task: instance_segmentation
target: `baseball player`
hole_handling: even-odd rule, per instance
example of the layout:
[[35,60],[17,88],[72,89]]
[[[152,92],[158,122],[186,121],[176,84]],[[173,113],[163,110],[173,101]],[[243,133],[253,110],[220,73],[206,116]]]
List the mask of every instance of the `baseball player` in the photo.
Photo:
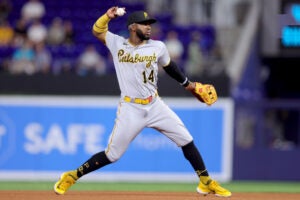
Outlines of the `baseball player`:
[[63,173],[58,181],[54,184],[54,191],[58,194],[63,194],[81,177],[91,172],[117,161],[124,153],[133,139],[146,127],[150,127],[159,131],[179,146],[182,150],[185,157],[191,165],[199,178],[199,184],[196,189],[198,193],[206,195],[210,193],[223,197],[227,197],[231,196],[231,192],[221,186],[214,180],[210,177],[203,160],[196,146],[194,145],[193,138],[181,120],[163,101],[158,95],[157,90],[158,68],[161,67],[173,78],[194,95],[201,101],[209,105],[213,104],[217,99],[215,88],[211,85],[192,82],[180,71],[175,62],[171,60],[168,52],[163,42],[150,39],[151,31],[151,24],[155,23],[156,19],[149,17],[147,13],[143,11],[137,11],[130,14],[127,20],[127,27],[130,33],[129,38],[124,38],[109,31],[108,26],[109,22],[120,15],[117,7],[112,7],[96,21],[93,27],[93,34],[98,39],[109,49],[112,55],[115,68],[121,93],[116,120],[107,146],[105,150],[94,155],[75,170]]

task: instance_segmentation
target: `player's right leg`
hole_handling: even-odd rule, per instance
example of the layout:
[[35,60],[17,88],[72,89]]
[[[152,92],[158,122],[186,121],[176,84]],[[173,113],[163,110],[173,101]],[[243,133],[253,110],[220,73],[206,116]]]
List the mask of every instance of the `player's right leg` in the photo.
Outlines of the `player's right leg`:
[[60,195],[65,194],[70,187],[74,184],[75,184],[78,179],[82,176],[98,169],[102,167],[111,163],[112,163],[107,157],[104,151],[103,151],[94,155],[83,164],[77,169],[72,171],[68,171],[62,174],[59,180],[55,183],[54,188],[55,193]]
[[74,184],[75,184],[78,178],[77,175],[77,170],[72,170],[74,171],[69,171],[62,174],[59,180],[55,183],[54,188],[55,193],[58,194],[62,195],[63,194]]
[[81,177],[91,172],[101,168],[113,162],[115,162],[123,155],[127,148],[130,143],[136,136],[144,127],[143,121],[140,117],[138,122],[135,114],[133,115],[130,113],[136,113],[141,112],[129,103],[124,103],[119,106],[119,111],[117,117],[117,119],[112,132],[110,136],[109,143],[105,151],[100,152],[94,155],[88,160],[84,163],[76,170],[63,173],[58,181],[55,183],[54,188],[55,193],[60,194],[65,194],[70,187]]

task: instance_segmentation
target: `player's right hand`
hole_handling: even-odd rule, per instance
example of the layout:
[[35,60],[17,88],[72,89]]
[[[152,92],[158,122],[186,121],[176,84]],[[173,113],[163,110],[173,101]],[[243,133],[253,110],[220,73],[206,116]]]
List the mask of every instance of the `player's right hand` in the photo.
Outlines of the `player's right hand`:
[[118,14],[117,16],[116,12],[118,8],[119,7],[115,6],[110,8],[109,8],[106,13],[110,19],[113,19],[118,17]]

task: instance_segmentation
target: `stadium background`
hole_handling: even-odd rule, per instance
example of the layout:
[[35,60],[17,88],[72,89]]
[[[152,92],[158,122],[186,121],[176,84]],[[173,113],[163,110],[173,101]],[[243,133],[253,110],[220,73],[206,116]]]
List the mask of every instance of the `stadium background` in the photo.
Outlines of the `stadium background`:
[[[211,72],[193,76],[192,78],[215,84],[221,98],[229,99],[234,103],[232,127],[232,146],[231,181],[258,181],[292,181],[296,184],[300,179],[298,171],[300,164],[298,160],[300,153],[299,147],[300,133],[299,117],[300,103],[298,98],[300,93],[298,85],[296,69],[299,65],[299,50],[297,41],[287,44],[282,41],[283,37],[280,30],[287,26],[298,27],[298,1],[272,1],[272,5],[268,1],[227,1],[228,5],[235,5],[239,2],[246,3],[246,11],[240,21],[236,20],[233,26],[223,26],[210,19],[215,13],[207,14],[206,19],[200,22],[191,24],[174,20],[172,9],[162,15],[154,14],[160,20],[162,31],[162,40],[166,37],[165,33],[170,29],[175,30],[179,33],[180,38],[186,49],[191,37],[186,34],[198,29],[203,35],[205,50],[209,51],[216,43],[220,45],[224,53],[222,62],[226,67],[218,73]],[[119,94],[113,71],[98,76],[90,75],[82,77],[74,73],[50,74],[10,74],[5,67],[6,61],[10,59],[15,49],[11,46],[0,47],[1,58],[0,89],[2,99],[9,97],[18,97],[22,103],[22,95],[38,96],[45,95],[65,95],[69,98],[71,97],[108,96],[113,97]],[[102,2],[90,0],[85,2],[75,0],[73,1],[41,1],[45,4],[47,12],[41,21],[48,26],[54,17],[59,16],[72,21],[76,35],[74,39],[74,46],[66,48],[65,46],[49,47],[54,58],[61,58],[75,61],[87,44],[95,43],[97,49],[104,57],[108,57],[108,51],[96,41],[90,33],[90,29],[95,19],[109,7],[113,5],[125,6],[128,11],[147,8],[148,5],[139,1],[108,1]],[[161,87],[159,93],[163,96],[175,98],[189,96],[180,87],[176,88],[169,78],[162,75],[160,82]],[[11,1],[12,9],[7,18],[13,28],[20,15],[20,10],[25,0]],[[112,26],[111,30],[123,34],[125,18],[119,18],[116,22],[117,26]],[[291,15],[292,21],[282,19],[279,23],[278,16]],[[295,9],[288,14],[283,7],[287,8],[295,4]],[[213,1],[202,1],[206,6],[215,4],[218,0]],[[286,188],[292,188],[299,192],[297,184]],[[3,182],[0,189],[6,189],[7,182]],[[171,83],[174,90],[169,90]],[[294,38],[299,35],[293,35],[289,38]],[[283,182],[275,182],[277,186]],[[7,170],[2,164],[1,169]],[[185,53],[182,58],[187,59]],[[30,162],[39,162],[34,159]],[[6,142],[0,146],[5,147]],[[5,137],[0,138],[5,142]],[[275,31],[279,33],[270,34]],[[0,109],[4,109],[2,104]],[[6,152],[2,149],[2,154]]]

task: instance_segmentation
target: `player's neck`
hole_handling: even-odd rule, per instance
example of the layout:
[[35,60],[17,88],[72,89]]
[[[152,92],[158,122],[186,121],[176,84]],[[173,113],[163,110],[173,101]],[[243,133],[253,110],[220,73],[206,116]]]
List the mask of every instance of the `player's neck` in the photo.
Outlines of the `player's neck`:
[[130,37],[128,40],[129,43],[134,46],[138,46],[146,43],[148,41],[144,40],[141,40],[141,39],[137,37],[135,38]]

